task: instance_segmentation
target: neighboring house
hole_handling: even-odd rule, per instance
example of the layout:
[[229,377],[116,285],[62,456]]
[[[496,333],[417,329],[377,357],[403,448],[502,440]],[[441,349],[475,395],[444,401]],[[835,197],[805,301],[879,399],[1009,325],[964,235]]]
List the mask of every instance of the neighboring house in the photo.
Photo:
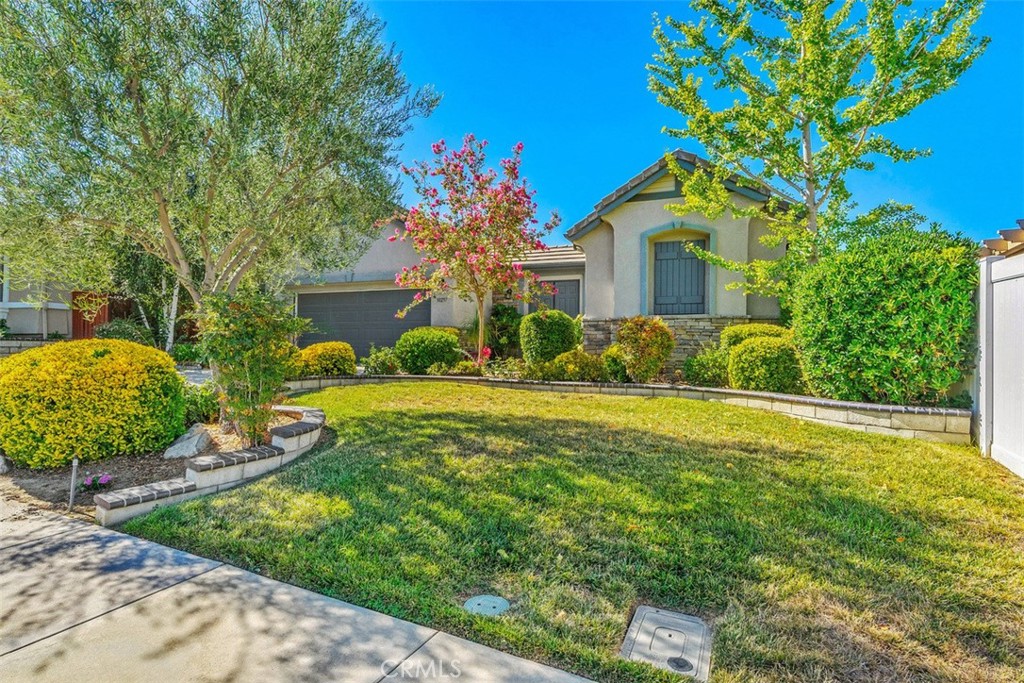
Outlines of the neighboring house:
[[[574,246],[561,246],[528,254],[523,265],[554,285],[558,293],[543,300],[543,304],[583,317],[587,350],[599,351],[611,343],[619,320],[636,315],[657,315],[665,319],[677,334],[676,362],[698,350],[703,343],[717,341],[721,329],[728,325],[753,320],[777,320],[780,311],[774,299],[745,295],[743,291],[726,287],[742,280],[742,275],[705,264],[684,247],[689,241],[733,261],[776,258],[784,249],[769,250],[759,242],[767,229],[761,221],[725,216],[712,221],[697,213],[677,216],[666,206],[681,203],[680,186],[662,157],[600,201],[592,212],[565,233]],[[318,331],[303,337],[301,345],[334,338],[351,342],[359,355],[365,353],[370,344],[390,345],[408,328],[424,325],[464,327],[474,321],[475,306],[452,295],[428,301],[412,309],[404,319],[396,319],[393,314],[411,301],[412,291],[396,288],[393,277],[402,268],[420,261],[409,242],[388,242],[386,236],[393,234],[395,224],[383,228],[381,236],[351,270],[298,279],[291,288],[296,294],[296,314],[312,319]],[[764,203],[767,196],[729,183],[737,204]],[[705,161],[683,151],[675,151],[675,156],[685,170]],[[514,302],[511,292],[495,293],[494,302]],[[521,313],[538,307],[519,303]]]
[[64,301],[68,298],[66,293],[47,290],[44,303],[39,303],[38,291],[12,289],[6,266],[0,263],[0,319],[7,321],[7,327],[11,336],[35,337],[44,338],[53,332],[69,337],[71,333],[71,309]]

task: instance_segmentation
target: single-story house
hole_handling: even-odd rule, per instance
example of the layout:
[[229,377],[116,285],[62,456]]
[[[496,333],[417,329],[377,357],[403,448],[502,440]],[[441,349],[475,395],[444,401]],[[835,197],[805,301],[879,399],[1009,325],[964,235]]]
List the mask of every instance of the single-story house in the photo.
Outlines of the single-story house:
[[[745,294],[727,285],[741,280],[741,275],[704,263],[684,247],[688,241],[735,261],[776,258],[784,247],[769,250],[759,241],[767,230],[762,221],[724,216],[712,221],[697,213],[678,216],[666,207],[681,201],[679,184],[663,156],[598,202],[593,211],[565,232],[570,244],[528,254],[523,265],[555,285],[558,292],[543,303],[575,316],[582,313],[587,350],[598,351],[611,343],[618,320],[637,315],[659,315],[677,334],[677,361],[695,352],[703,342],[717,341],[720,329],[732,324],[754,320],[777,320],[779,313],[777,300]],[[424,325],[463,327],[474,321],[475,305],[452,296],[436,297],[412,309],[403,320],[393,315],[410,301],[413,293],[394,286],[395,273],[420,261],[409,242],[388,242],[395,224],[384,227],[381,236],[350,270],[297,278],[292,287],[297,315],[312,319],[317,331],[304,336],[302,344],[331,339],[348,340],[359,354],[365,354],[371,345],[391,345],[407,329]],[[729,183],[736,202],[747,205],[766,201],[766,195]],[[672,154],[685,170],[706,162],[679,149]],[[494,301],[512,301],[511,292],[495,294]]]

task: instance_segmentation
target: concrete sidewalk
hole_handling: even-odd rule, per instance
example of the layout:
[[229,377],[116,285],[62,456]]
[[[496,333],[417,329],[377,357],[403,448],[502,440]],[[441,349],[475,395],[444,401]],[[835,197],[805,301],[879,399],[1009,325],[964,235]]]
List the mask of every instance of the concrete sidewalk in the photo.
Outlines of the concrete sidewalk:
[[225,681],[321,681],[371,683],[395,680],[468,681],[475,683],[580,683],[585,679],[445,634],[212,561],[92,525],[0,500],[0,680],[9,681]]

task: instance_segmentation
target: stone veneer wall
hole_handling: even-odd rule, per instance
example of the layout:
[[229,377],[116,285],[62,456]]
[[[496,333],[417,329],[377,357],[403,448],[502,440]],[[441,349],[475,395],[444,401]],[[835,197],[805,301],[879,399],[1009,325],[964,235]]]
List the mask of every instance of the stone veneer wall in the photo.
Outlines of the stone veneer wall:
[[[743,316],[738,317],[716,316],[660,316],[675,334],[676,344],[672,355],[666,365],[670,369],[678,369],[685,359],[696,354],[704,344],[719,342],[722,329],[730,326],[755,322],[777,324],[778,320],[768,319],[754,319]],[[591,320],[583,319],[584,348],[591,353],[600,353],[615,341],[615,331],[622,319],[607,319]]]
[[2,339],[0,342],[0,359],[31,348],[42,346],[50,342],[39,340],[30,340]]

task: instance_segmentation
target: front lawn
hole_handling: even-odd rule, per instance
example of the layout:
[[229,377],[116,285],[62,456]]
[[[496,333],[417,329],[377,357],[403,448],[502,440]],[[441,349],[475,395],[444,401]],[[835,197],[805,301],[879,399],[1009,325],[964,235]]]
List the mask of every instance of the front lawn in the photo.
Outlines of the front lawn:
[[[127,523],[129,532],[604,681],[679,681],[679,677],[616,658],[633,606],[644,603],[700,615],[714,623],[712,681],[1021,681],[1024,668],[1024,483],[970,448],[875,436],[810,424],[758,410],[682,400],[540,393],[449,384],[400,383],[331,389],[303,396],[297,402],[324,408],[338,440],[279,473],[242,488],[168,508]],[[494,592],[511,599],[514,608],[502,618],[473,617],[460,609],[466,596]]]

